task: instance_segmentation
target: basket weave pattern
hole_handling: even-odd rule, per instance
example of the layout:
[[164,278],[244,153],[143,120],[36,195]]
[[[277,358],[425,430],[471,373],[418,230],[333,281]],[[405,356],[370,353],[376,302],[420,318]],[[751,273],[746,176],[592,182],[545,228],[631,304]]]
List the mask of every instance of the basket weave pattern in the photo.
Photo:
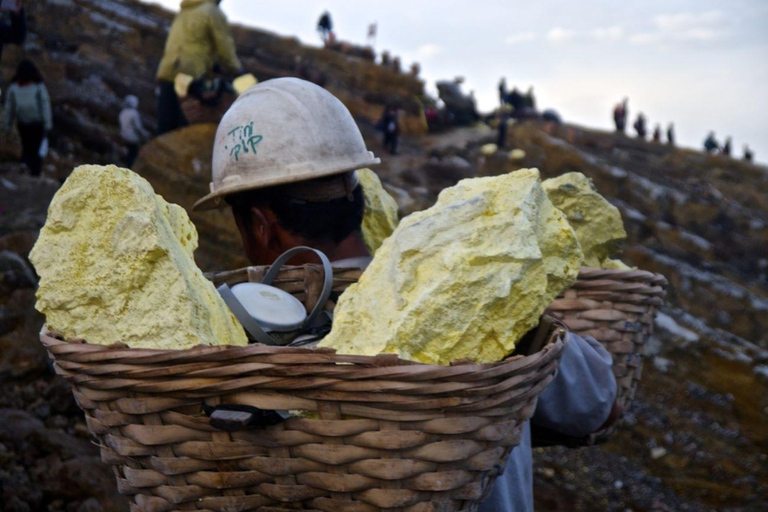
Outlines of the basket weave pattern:
[[[662,275],[644,271],[628,271],[604,269],[582,268],[574,285],[555,300],[548,310],[553,316],[560,319],[574,332],[583,336],[592,336],[604,346],[613,358],[613,369],[618,388],[617,401],[625,413],[634,399],[637,385],[642,375],[642,365],[647,339],[653,332],[653,325],[656,309],[663,304],[667,280]],[[605,441],[618,425],[618,421],[611,429],[592,436],[591,443]]]
[[[511,449],[520,442],[522,424],[532,416],[538,397],[551,380],[566,344],[562,328],[542,322],[548,344],[532,355],[511,357],[499,363],[479,364],[463,361],[445,367],[403,361],[392,355],[372,357],[335,354],[332,350],[252,345],[245,347],[199,347],[178,351],[134,349],[65,341],[45,330],[40,338],[54,361],[56,371],[71,383],[77,402],[84,411],[89,429],[100,444],[103,461],[113,465],[120,492],[132,498],[132,510],[163,512],[173,510],[248,511],[309,510],[335,512],[407,511],[412,512],[475,511],[503,467]],[[314,410],[316,418],[293,417],[275,426],[227,432],[214,429],[202,411],[202,404],[237,403],[265,409]],[[221,279],[243,280],[231,273]]]

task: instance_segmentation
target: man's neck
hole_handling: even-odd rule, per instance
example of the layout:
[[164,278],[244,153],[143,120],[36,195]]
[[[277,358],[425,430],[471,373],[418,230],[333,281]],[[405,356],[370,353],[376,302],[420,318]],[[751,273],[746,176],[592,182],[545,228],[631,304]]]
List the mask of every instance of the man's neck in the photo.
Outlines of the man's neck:
[[329,247],[324,251],[331,261],[336,261],[350,258],[367,257],[372,256],[365,246],[361,234],[357,233],[353,233],[345,239],[335,246]]

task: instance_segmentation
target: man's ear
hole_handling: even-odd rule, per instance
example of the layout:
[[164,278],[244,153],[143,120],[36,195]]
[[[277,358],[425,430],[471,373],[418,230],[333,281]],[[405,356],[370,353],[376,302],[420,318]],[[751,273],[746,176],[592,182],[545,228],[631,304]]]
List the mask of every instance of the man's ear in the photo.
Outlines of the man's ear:
[[275,236],[275,222],[274,215],[270,215],[271,212],[265,212],[255,206],[250,209],[251,219],[251,236],[255,238],[262,247],[269,247]]
[[235,213],[234,218],[240,234],[246,256],[250,262],[254,265],[266,264],[272,261],[269,249],[269,244],[274,242],[275,238],[275,225],[270,215],[255,207],[246,210],[242,210],[240,214]]

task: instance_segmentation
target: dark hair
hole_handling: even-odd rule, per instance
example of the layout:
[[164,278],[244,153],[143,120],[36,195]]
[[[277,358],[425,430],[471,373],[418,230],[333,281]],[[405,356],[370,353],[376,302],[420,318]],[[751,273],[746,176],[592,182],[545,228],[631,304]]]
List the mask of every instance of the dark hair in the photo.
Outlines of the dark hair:
[[11,81],[14,83],[43,83],[43,77],[33,62],[27,59],[24,59],[18,63],[16,72]]
[[354,232],[360,232],[364,213],[364,198],[361,186],[357,186],[352,193],[352,201],[345,197],[323,202],[309,202],[289,197],[282,187],[276,187],[242,192],[226,197],[226,201],[232,208],[235,216],[241,218],[247,227],[251,227],[251,207],[267,207],[275,213],[282,228],[292,233],[303,237],[311,241],[331,241],[338,244]]

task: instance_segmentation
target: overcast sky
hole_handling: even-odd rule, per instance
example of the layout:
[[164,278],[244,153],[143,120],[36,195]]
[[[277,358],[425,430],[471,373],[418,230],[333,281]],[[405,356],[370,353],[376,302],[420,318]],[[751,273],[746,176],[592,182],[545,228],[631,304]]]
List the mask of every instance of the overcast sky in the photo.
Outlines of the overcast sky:
[[[320,44],[315,25],[323,10],[330,10],[338,38],[358,43],[365,42],[368,23],[378,22],[377,51],[386,49],[402,58],[405,67],[418,60],[430,91],[434,91],[434,80],[464,76],[466,90],[474,90],[481,109],[490,110],[498,103],[497,84],[501,76],[522,89],[534,86],[539,108],[553,107],[569,122],[597,128],[611,128],[611,106],[628,95],[632,120],[639,111],[645,113],[652,129],[655,123],[675,122],[679,143],[699,148],[709,129],[715,131],[719,139],[732,135],[735,153],[740,156],[743,144],[748,143],[762,162],[768,162],[768,0],[645,0],[639,3],[608,0],[511,2],[486,0],[462,1],[395,0],[372,2],[356,0],[224,0],[221,5],[231,21],[297,37],[307,44]],[[178,8],[178,0],[154,0],[173,9]]]

